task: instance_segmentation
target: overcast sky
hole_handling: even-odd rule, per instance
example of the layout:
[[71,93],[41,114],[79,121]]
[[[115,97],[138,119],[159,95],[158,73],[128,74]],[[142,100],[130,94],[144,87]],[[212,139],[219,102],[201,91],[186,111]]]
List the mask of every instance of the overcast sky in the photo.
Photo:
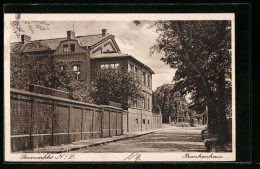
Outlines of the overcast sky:
[[[74,24],[74,31],[76,36],[80,36],[96,34],[100,34],[102,29],[107,29],[108,33],[115,35],[115,39],[122,53],[130,54],[131,55],[151,68],[155,73],[153,76],[153,90],[162,85],[167,83],[171,83],[173,77],[175,73],[175,70],[171,68],[159,59],[164,55],[156,53],[150,57],[149,52],[149,48],[155,43],[155,39],[159,36],[154,30],[146,28],[148,26],[138,27],[131,21],[95,21],[75,21]],[[32,40],[45,39],[55,38],[66,37],[66,31],[73,29],[73,22],[65,21],[62,22],[58,21],[51,21],[48,30],[42,31],[37,30],[32,34],[29,30],[24,33],[31,36]],[[11,42],[19,42],[21,38],[14,37],[11,32]]]

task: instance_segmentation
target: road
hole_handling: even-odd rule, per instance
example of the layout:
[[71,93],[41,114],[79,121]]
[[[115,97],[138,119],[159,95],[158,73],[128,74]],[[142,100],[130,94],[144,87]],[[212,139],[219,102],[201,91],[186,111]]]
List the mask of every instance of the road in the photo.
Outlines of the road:
[[200,134],[204,126],[196,127],[180,127],[172,126],[156,132],[146,135],[129,139],[123,140],[102,145],[85,148],[78,150],[72,152],[79,153],[109,153],[116,152],[120,153],[127,152],[205,152],[206,150]]

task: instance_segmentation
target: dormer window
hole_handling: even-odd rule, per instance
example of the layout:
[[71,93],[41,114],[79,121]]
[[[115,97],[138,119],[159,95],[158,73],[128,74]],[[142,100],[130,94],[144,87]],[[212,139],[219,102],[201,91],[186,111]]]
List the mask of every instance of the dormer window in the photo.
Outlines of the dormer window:
[[69,52],[68,44],[63,44],[63,52]]
[[75,44],[70,44],[70,48],[71,50],[69,51],[74,52],[75,52]]
[[73,44],[63,44],[63,52],[75,52],[75,43],[71,43]]

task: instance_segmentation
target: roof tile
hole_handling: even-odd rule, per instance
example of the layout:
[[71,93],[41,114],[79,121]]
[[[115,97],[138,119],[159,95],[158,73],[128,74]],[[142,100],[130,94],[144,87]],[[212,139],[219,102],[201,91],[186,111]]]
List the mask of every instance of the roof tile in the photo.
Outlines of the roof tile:
[[[20,49],[21,50],[24,52],[35,51],[42,51],[45,49],[43,48],[53,50],[57,49],[58,46],[60,42],[67,39],[68,38],[57,38],[55,39],[49,39],[37,40],[29,42],[25,44],[21,44],[21,42],[19,42],[11,43],[11,51],[14,52],[15,52]],[[106,38],[110,36],[110,34],[106,34],[105,36],[102,36],[102,34],[97,34],[97,35],[79,36],[75,37],[76,40],[78,40],[80,45],[83,46],[91,46]],[[33,45],[34,47],[34,48],[32,47]]]

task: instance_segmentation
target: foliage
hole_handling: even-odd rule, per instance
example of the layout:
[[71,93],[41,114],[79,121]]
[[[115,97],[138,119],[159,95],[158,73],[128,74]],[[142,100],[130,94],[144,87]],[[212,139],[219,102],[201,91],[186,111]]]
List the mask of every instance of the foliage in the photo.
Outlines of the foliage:
[[141,92],[141,85],[135,78],[134,74],[120,67],[118,68],[108,68],[100,69],[97,74],[96,79],[97,80],[93,83],[93,87],[95,88],[94,94],[93,92],[94,99],[97,104],[108,104],[109,101],[120,103],[121,103],[123,108],[125,109],[131,105],[132,105],[139,99],[143,96]]
[[[159,111],[161,111],[163,119],[163,122],[168,122],[169,118],[169,116],[173,116],[173,115],[177,116],[182,117],[184,112],[189,112],[191,111],[187,109],[189,108],[184,108],[181,106],[183,103],[186,104],[186,101],[184,97],[177,94],[180,93],[175,91],[175,87],[173,84],[165,84],[155,89],[157,90],[153,92],[153,112],[155,113],[159,113]],[[159,110],[158,108],[159,106]]]
[[70,66],[65,63],[63,64],[64,70],[61,70],[59,66],[53,59],[52,55],[45,55],[41,56],[33,54],[29,55],[22,53],[11,53],[11,77],[10,75],[11,88],[14,88],[22,90],[29,90],[29,84],[33,84],[42,86],[61,90],[69,92],[71,99],[91,103],[93,103],[93,99],[91,98],[91,94],[93,89],[90,86],[83,82],[75,80],[72,70],[71,71]]
[[[172,115],[174,106],[173,103],[174,98],[172,93],[173,85],[169,84],[165,84],[155,89],[157,90],[153,92],[153,112],[158,114],[159,112],[157,111],[161,111],[162,116],[163,120],[163,122],[168,122],[168,117]],[[159,109],[157,108],[159,105]]]
[[[61,87],[61,83],[58,78],[59,78],[58,68],[57,67],[54,63],[51,57],[47,55],[39,57],[38,57],[34,55],[28,55],[21,53],[11,53],[11,74],[10,78],[11,83],[11,87],[23,90],[28,90],[29,84],[34,84],[43,86],[47,87],[56,88]],[[63,78],[66,79],[65,75]]]
[[95,97],[92,95],[95,91],[95,88],[93,86],[89,85],[84,82],[79,81],[75,80],[74,80],[69,84],[70,90],[70,95],[71,99],[88,103],[95,103],[93,98]]
[[[161,60],[169,64],[171,68],[177,69],[174,79],[176,83],[176,90],[180,91],[183,94],[192,93],[193,95],[192,99],[195,105],[199,103],[204,106],[207,105],[209,108],[209,118],[210,122],[209,125],[214,127],[218,133],[218,137],[221,142],[229,141],[226,138],[225,107],[225,98],[229,98],[227,90],[227,82],[231,80],[231,26],[230,21],[169,21],[156,21],[151,24],[151,27],[154,27],[159,35],[154,45],[151,49],[151,54],[158,52],[164,54],[164,56]],[[230,84],[228,88],[232,88]]]

